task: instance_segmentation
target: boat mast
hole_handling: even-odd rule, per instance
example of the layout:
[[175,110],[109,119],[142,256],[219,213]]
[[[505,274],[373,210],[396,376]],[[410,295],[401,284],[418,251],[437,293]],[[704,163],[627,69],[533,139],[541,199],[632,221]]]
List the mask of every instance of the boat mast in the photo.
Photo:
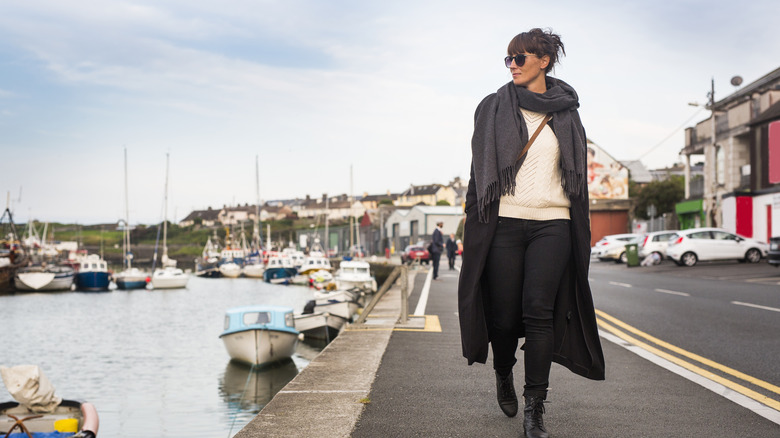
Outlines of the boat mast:
[[127,149],[125,146],[124,151],[124,168],[125,214],[125,225],[124,223],[125,230],[123,243],[124,265],[126,269],[130,269],[132,265],[131,264],[130,248],[129,213],[128,186],[127,156]]
[[260,233],[261,226],[260,223],[260,206],[259,175],[259,158],[256,154],[256,197],[255,220],[253,232],[253,240],[256,240],[253,243],[258,251],[260,251],[262,246],[262,239]]
[[164,268],[168,262],[167,247],[167,224],[168,202],[168,188],[169,166],[169,153],[166,153],[165,193],[164,194],[164,212],[163,235],[163,253],[161,259],[161,264]]
[[325,258],[329,257],[329,197],[326,192],[325,197],[325,247]]
[[354,228],[353,230],[354,212],[352,211],[353,199],[353,167],[354,166],[350,165],[350,195],[349,199],[350,207],[350,219],[349,223],[350,235],[350,247],[348,253],[351,256],[353,252],[354,244]]

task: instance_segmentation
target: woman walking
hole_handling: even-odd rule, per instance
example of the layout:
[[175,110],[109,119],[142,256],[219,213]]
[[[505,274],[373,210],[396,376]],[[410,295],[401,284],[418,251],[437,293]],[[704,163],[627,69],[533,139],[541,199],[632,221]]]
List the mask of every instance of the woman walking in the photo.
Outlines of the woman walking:
[[464,247],[459,288],[459,312],[463,353],[469,364],[486,362],[489,342],[492,348],[499,407],[510,418],[517,414],[518,402],[513,383],[513,369],[519,338],[525,337],[524,352],[525,373],[523,423],[525,437],[548,437],[542,418],[552,360],[580,375],[595,380],[604,380],[604,362],[588,280],[590,236],[586,159],[586,137],[578,112],[578,97],[572,86],[548,74],[565,51],[559,35],[536,28],[513,37],[509,45],[505,64],[512,74],[512,80],[484,99],[477,108],[472,143],[472,167],[465,208]]

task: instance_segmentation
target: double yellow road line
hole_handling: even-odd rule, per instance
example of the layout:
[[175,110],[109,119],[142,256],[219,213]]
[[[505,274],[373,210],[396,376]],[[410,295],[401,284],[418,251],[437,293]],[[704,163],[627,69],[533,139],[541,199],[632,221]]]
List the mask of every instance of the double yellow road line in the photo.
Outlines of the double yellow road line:
[[[598,323],[601,328],[626,341],[670,362],[717,383],[780,412],[780,401],[770,398],[736,382],[694,364],[696,362],[750,384],[767,390],[780,396],[780,387],[774,385],[680,348],[645,333],[597,309],[596,311]],[[644,339],[648,342],[635,338],[632,334]]]

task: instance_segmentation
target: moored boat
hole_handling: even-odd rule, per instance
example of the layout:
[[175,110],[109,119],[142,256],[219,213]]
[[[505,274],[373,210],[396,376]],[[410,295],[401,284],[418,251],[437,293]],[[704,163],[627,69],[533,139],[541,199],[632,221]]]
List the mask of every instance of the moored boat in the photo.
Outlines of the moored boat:
[[350,321],[360,307],[356,297],[352,292],[344,290],[338,290],[336,291],[323,293],[321,292],[315,292],[315,312],[327,312],[342,318],[347,321]]
[[366,291],[373,292],[377,292],[377,284],[375,278],[371,275],[369,263],[361,260],[353,260],[349,261],[342,261],[338,270],[335,276],[335,280],[338,289],[347,289],[358,288]]
[[118,288],[123,290],[140,289],[144,288],[150,282],[150,274],[135,267],[131,267],[113,276]]
[[239,307],[230,309],[226,312],[224,330],[220,336],[230,357],[234,360],[254,365],[261,365],[290,358],[294,352],[297,344],[299,333],[296,329],[293,314],[293,309],[289,307],[256,305]]
[[232,278],[236,278],[240,276],[242,272],[242,269],[240,265],[231,261],[230,262],[222,263],[218,268],[220,273],[223,277]]
[[275,283],[274,279],[281,283],[285,278],[288,283],[289,279],[297,274],[296,268],[294,267],[290,258],[280,254],[270,256],[263,275],[264,280],[267,282]]
[[302,266],[299,269],[299,273],[302,274],[309,275],[317,271],[331,271],[332,267],[328,259],[320,252],[313,252],[304,258]]
[[78,264],[78,271],[76,275],[76,282],[78,290],[87,291],[108,291],[110,282],[110,276],[108,271],[107,262],[98,255],[94,254],[90,254],[80,260]]
[[324,311],[318,311],[315,300],[312,300],[307,303],[302,313],[296,313],[294,316],[296,329],[300,332],[304,334],[304,339],[326,340],[328,342],[337,336],[347,320],[340,316]]
[[247,264],[243,267],[242,271],[244,276],[251,278],[263,278],[263,274],[266,267],[260,262],[256,263]]
[[17,270],[14,280],[14,285],[17,290],[24,291],[53,291],[70,290],[74,283],[75,279],[75,270],[68,266],[58,266],[37,266],[21,268]]
[[[93,438],[97,436],[99,425],[99,417],[93,404],[72,400],[64,400],[55,395],[54,388],[37,365],[20,365],[12,367],[0,367],[0,374],[9,393],[15,400],[0,403],[0,430],[4,431],[6,437],[41,437],[50,438],[68,437]],[[18,429],[18,433],[13,432]]]
[[185,288],[189,279],[189,274],[185,273],[182,269],[171,266],[167,266],[162,269],[156,269],[151,279],[152,289],[168,289]]

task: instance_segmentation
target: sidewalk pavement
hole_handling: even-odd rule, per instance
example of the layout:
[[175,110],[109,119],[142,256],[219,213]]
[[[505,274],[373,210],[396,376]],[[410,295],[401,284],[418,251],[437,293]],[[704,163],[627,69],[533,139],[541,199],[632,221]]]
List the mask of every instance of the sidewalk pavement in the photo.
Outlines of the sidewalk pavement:
[[[448,271],[444,263],[439,280],[431,282],[425,313],[429,315],[427,329],[393,330],[392,320],[400,314],[400,287],[393,287],[372,313],[371,329],[352,329],[341,334],[264,408],[257,417],[236,436],[240,438],[270,436],[331,437],[342,436],[367,437],[492,437],[522,436],[522,413],[514,418],[505,417],[496,403],[495,380],[490,357],[487,365],[477,364],[470,367],[462,356],[457,315],[457,271]],[[738,436],[743,437],[780,437],[779,425],[697,384],[648,361],[621,346],[602,338],[608,377],[604,382],[591,381],[575,375],[557,364],[553,364],[545,423],[552,437],[644,437],[667,436],[702,437]],[[410,313],[414,312],[429,274],[424,268],[411,274],[409,280],[413,286],[409,305]],[[515,375],[518,394],[522,391],[522,354],[519,350]],[[441,331],[437,331],[433,316],[438,317]]]

